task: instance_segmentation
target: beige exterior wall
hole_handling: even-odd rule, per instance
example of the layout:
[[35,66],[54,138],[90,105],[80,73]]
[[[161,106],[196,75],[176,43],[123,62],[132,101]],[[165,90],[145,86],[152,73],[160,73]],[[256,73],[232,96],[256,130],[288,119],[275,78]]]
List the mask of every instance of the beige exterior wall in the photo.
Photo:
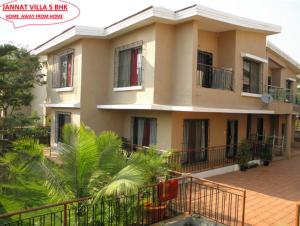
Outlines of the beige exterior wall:
[[174,78],[175,68],[174,70],[175,50],[175,38],[176,30],[175,26],[171,25],[161,24],[155,24],[155,37],[156,41],[155,46],[155,64],[154,87],[154,103],[161,104],[170,104],[172,101],[172,81]]
[[[154,89],[154,79],[155,57],[155,25],[151,25],[146,27],[136,30],[110,40],[109,49],[109,54],[105,57],[109,57],[109,68],[107,76],[109,80],[108,81],[108,93],[106,103],[113,104],[140,104],[153,103]],[[113,91],[114,85],[114,80],[115,72],[114,74],[115,49],[119,47],[133,43],[138,41],[143,41],[142,52],[142,83],[143,89],[136,91],[123,91],[117,92]]]
[[[44,105],[46,101],[47,97],[47,84],[40,86],[36,84],[32,90],[33,99],[31,103],[31,114],[35,112],[36,113],[39,115],[44,125],[46,124],[46,109]],[[47,75],[48,64],[43,65],[43,66],[40,72],[38,72],[44,75]],[[45,57],[40,57],[40,59],[39,60],[44,63],[47,63],[47,58]],[[47,76],[45,76],[44,79],[45,82],[47,82]]]
[[183,140],[183,127],[184,119],[209,119],[209,129],[208,134],[209,132],[208,146],[211,147],[218,146],[222,146],[226,145],[226,138],[227,120],[238,120],[238,141],[240,141],[246,137],[246,126],[247,116],[244,114],[234,114],[212,113],[199,113],[177,112],[173,112],[172,117],[172,148],[178,150],[182,150]]
[[108,40],[101,40],[83,39],[82,42],[82,71],[81,94],[81,121],[88,126],[92,128],[97,132],[105,130],[112,130],[118,133],[122,132],[121,131],[120,125],[122,118],[122,114],[117,111],[103,111],[97,110],[96,105],[103,103],[107,100],[107,92],[109,92],[109,86],[108,82],[111,80],[108,77],[109,65],[109,58],[107,57],[110,53],[109,42]]

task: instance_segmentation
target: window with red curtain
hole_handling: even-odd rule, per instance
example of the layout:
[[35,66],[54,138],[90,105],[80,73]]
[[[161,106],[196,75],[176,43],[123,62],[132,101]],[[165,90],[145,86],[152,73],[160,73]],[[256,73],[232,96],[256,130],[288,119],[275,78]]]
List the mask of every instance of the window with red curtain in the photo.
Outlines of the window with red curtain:
[[157,132],[157,122],[155,118],[150,118],[134,117],[133,128],[133,143],[142,146],[147,146],[154,145],[156,144]]
[[119,51],[118,56],[119,57],[118,62],[118,76],[117,87],[125,87],[141,85],[140,80],[141,80],[142,62],[142,47],[140,46],[138,47],[132,48]]
[[67,74],[66,85],[67,87],[71,87],[72,85],[72,68],[73,58],[73,54],[69,54],[67,60]]
[[72,82],[73,64],[73,53],[69,53],[69,54],[62,55],[60,58],[60,70],[59,87],[70,87],[72,86]]

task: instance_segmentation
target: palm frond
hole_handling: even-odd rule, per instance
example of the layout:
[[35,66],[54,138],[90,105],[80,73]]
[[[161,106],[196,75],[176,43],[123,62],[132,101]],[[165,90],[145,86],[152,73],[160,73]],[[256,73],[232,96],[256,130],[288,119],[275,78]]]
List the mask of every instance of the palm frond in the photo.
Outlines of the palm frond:
[[141,187],[145,185],[146,181],[146,179],[143,174],[143,171],[133,165],[128,165],[121,170],[114,176],[112,177],[111,181],[109,181],[107,185],[106,185],[96,194],[95,199],[96,200],[103,196],[109,196],[123,194],[127,194],[136,193]]

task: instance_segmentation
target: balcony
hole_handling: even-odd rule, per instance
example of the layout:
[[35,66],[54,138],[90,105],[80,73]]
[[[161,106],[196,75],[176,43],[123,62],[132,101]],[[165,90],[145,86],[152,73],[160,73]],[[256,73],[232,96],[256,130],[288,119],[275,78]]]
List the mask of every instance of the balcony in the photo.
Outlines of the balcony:
[[207,88],[217,89],[226,90],[233,90],[233,71],[229,69],[202,64],[198,64],[197,67],[197,85]]
[[279,87],[275,86],[267,85],[265,87],[265,93],[267,93],[271,95],[275,101],[280,101],[288,103],[292,103],[294,98],[293,99],[293,95],[292,90]]

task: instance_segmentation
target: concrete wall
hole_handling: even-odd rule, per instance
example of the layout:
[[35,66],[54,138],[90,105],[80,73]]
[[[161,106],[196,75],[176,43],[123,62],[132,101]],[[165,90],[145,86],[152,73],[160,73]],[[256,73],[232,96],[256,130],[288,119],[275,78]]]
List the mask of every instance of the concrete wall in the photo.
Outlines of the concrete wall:
[[81,121],[88,126],[92,128],[97,132],[100,132],[104,130],[112,130],[118,133],[122,133],[121,123],[123,119],[121,111],[109,111],[99,110],[95,107],[99,104],[102,104],[106,102],[108,92],[112,92],[109,88],[109,82],[112,81],[108,78],[109,64],[109,58],[107,57],[110,53],[109,42],[108,40],[100,40],[84,39],[82,42],[82,64],[81,101]]

